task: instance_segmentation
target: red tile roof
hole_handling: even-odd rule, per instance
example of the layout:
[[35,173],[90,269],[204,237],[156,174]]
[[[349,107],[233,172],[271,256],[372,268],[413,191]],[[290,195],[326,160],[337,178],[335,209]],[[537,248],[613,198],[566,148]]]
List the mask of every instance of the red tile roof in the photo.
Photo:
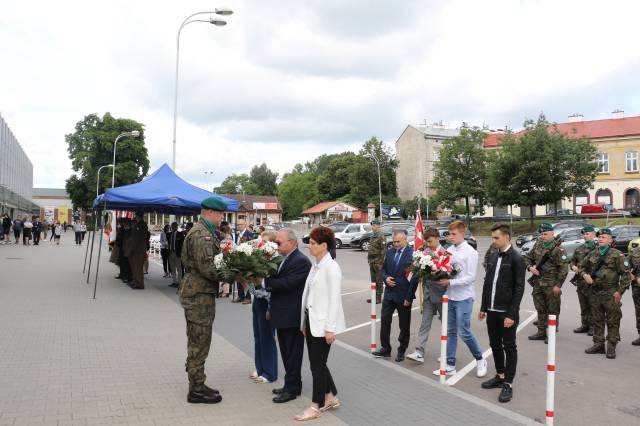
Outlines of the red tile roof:
[[[578,122],[559,123],[555,125],[558,131],[566,134],[570,137],[587,137],[593,139],[600,139],[616,137],[635,136],[640,135],[640,116],[623,118],[595,120]],[[496,133],[488,135],[484,143],[484,148],[494,148],[498,146],[504,134]],[[517,136],[524,133],[524,129],[514,134]],[[550,131],[554,126],[550,125]]]
[[339,201],[330,201],[328,202],[322,202],[302,212],[302,214],[314,214],[321,213],[325,211],[339,203]]

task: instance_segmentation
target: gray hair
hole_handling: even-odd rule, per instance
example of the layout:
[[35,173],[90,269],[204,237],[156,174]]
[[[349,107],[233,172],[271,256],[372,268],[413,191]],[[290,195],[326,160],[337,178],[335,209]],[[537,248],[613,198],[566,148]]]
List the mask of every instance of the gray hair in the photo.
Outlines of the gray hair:
[[394,229],[393,231],[393,235],[401,235],[405,237],[409,236],[408,235],[407,231],[404,229]]
[[278,231],[286,234],[288,239],[294,241],[295,241],[296,245],[298,244],[298,240],[295,231],[291,228],[283,228]]

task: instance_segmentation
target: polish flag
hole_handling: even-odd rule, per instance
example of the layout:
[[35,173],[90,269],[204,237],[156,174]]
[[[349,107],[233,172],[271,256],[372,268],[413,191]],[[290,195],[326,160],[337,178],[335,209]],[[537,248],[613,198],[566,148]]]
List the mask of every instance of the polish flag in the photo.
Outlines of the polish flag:
[[423,227],[421,219],[421,211],[418,207],[416,218],[415,227],[415,231],[414,250],[418,250],[423,248],[424,244],[423,233]]

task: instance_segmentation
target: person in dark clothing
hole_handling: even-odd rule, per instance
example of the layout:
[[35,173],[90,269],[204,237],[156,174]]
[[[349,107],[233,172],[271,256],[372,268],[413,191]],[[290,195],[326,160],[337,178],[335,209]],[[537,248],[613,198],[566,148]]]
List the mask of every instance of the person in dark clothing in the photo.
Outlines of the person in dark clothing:
[[496,371],[496,377],[482,383],[482,389],[502,388],[498,399],[501,403],[511,401],[513,392],[512,385],[516,372],[517,357],[516,332],[519,320],[519,309],[525,286],[526,264],[520,255],[511,245],[511,232],[509,226],[505,224],[497,224],[492,227],[492,236],[493,244],[499,250],[488,256],[480,310],[478,317],[481,321],[486,318],[490,344],[493,353]]
[[16,218],[13,223],[13,227],[15,242],[17,244],[19,244],[20,237],[22,233],[23,227],[24,225],[22,220],[18,218]]
[[32,234],[34,245],[39,245],[40,238],[42,230],[42,224],[39,219],[38,217],[35,217],[33,221]]
[[169,247],[169,236],[171,232],[171,228],[168,224],[164,226],[163,231],[160,235],[160,243],[161,247],[160,252],[162,260],[164,273],[164,279],[171,276],[169,269],[169,256],[170,252]]
[[126,255],[124,250],[125,242],[128,237],[128,233],[130,232],[130,223],[129,219],[123,218],[121,220],[121,227],[119,231],[116,235],[116,241],[115,243],[118,247],[118,264],[120,269],[120,273],[118,277],[126,284],[131,283],[131,272],[128,259]]

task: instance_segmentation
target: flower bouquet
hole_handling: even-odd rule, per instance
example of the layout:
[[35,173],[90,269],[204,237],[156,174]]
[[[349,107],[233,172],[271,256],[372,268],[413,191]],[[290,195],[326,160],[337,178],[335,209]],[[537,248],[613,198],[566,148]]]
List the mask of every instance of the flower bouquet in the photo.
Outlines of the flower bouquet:
[[448,251],[440,251],[436,252],[428,249],[414,251],[412,257],[412,268],[411,273],[416,274],[420,280],[427,279],[432,281],[436,281],[442,279],[450,279],[456,276],[459,270],[452,260],[453,256]]
[[284,260],[284,256],[279,255],[277,250],[278,246],[275,242],[267,242],[252,240],[253,241],[244,242],[234,247],[231,242],[224,242],[221,247],[222,251],[214,257],[214,265],[219,272],[223,281],[231,283],[235,281],[251,281],[257,284],[263,278],[270,276],[277,271],[280,263]]

